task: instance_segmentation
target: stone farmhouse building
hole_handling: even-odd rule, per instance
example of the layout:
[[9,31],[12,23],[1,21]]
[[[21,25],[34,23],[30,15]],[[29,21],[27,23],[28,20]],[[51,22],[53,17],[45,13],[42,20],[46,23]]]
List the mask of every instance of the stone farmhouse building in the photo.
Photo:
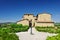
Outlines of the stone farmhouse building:
[[17,21],[17,24],[28,25],[29,25],[29,24],[31,20],[32,26],[33,27],[39,26],[42,27],[48,27],[46,26],[50,27],[50,26],[54,27],[54,22],[52,21],[51,14],[45,13],[41,13],[43,14],[37,14],[37,16],[35,16],[32,14],[24,14],[24,17],[23,15],[22,20]]

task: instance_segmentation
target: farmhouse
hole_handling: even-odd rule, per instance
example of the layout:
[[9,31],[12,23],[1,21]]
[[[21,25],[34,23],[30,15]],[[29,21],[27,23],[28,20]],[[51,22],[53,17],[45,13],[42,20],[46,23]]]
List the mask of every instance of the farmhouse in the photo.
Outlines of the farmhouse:
[[45,13],[40,13],[42,14],[37,14],[37,16],[35,16],[32,14],[24,14],[22,18],[22,20],[18,21],[17,24],[28,25],[29,25],[30,21],[32,23],[32,27],[40,26],[41,27],[48,27],[46,26],[50,27],[50,26],[54,27],[54,22],[52,21],[51,14]]

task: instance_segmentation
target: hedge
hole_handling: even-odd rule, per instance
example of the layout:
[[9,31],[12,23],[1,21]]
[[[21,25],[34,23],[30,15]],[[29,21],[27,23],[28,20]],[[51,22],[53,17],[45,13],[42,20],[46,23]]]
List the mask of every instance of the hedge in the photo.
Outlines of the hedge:
[[1,31],[0,29],[0,40],[19,40],[18,36],[16,34],[12,33],[11,34],[5,31]]
[[54,33],[60,33],[60,29],[59,28],[55,29],[55,27],[35,27],[37,31],[41,32],[45,32]]
[[60,40],[60,34],[58,34],[58,35],[50,37],[46,37],[48,38],[45,40]]

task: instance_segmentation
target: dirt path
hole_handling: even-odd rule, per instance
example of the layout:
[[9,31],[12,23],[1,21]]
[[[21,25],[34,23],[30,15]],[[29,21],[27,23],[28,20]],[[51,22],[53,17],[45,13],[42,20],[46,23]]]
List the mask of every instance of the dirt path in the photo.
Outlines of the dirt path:
[[27,32],[23,32],[15,33],[19,36],[19,40],[47,40],[45,39],[49,36],[57,35],[56,34],[52,34],[43,32],[39,32],[34,29],[36,28],[32,28],[33,35],[30,34],[31,29],[30,31],[31,27]]

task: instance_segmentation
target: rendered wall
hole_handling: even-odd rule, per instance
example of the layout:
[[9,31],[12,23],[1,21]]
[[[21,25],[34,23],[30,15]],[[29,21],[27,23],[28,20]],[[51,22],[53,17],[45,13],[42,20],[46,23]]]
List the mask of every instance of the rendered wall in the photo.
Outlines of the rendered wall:
[[35,18],[37,18],[32,15],[25,15],[24,14],[23,19],[28,19],[29,21],[32,20],[32,26],[33,26],[35,22]]
[[28,19],[29,20],[33,19],[33,15],[25,15],[24,14],[23,19]]
[[17,22],[17,24],[28,25],[29,25],[29,24],[28,20],[23,20],[19,22]]
[[[51,14],[48,14],[44,13],[42,14],[38,14],[38,17],[37,17],[33,15],[27,14],[23,16],[22,21],[17,22],[17,24],[29,25],[29,21],[32,20],[32,28],[35,24],[35,26],[53,26],[54,28],[54,23],[53,23],[51,18]],[[48,23],[46,23],[47,21]],[[26,20],[27,19],[29,20]],[[38,20],[35,20],[36,19]],[[43,23],[42,24],[42,22],[43,22]],[[50,22],[51,23],[49,23],[49,22]]]
[[49,26],[47,27],[54,27],[54,23],[37,23],[36,21],[35,26],[45,27]]
[[44,13],[46,14],[39,14],[38,17],[38,21],[45,22],[51,22],[52,20],[51,19],[51,15],[49,14]]

